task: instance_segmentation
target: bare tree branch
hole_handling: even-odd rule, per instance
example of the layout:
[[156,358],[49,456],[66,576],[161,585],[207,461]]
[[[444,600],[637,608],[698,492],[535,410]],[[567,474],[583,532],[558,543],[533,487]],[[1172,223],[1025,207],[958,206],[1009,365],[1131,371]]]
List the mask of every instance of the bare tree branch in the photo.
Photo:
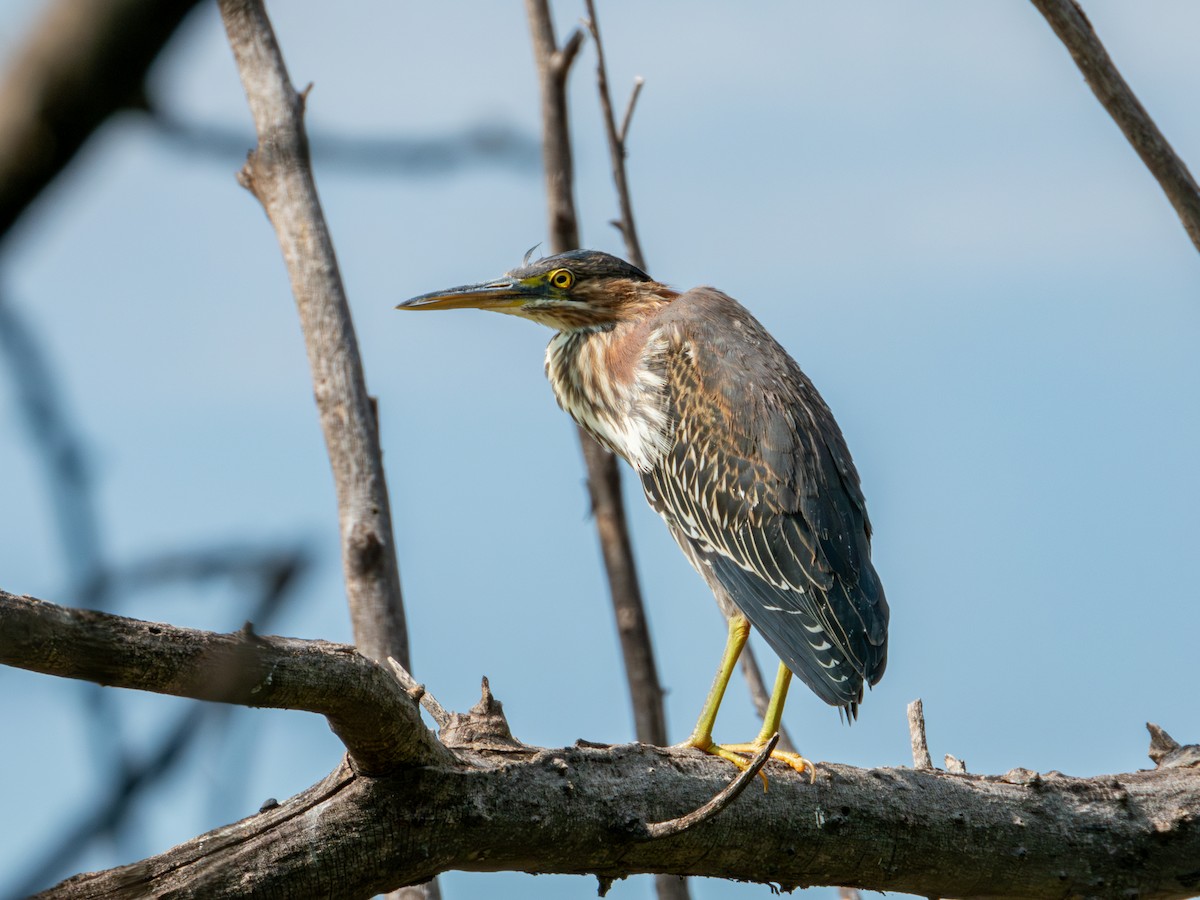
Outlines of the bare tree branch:
[[409,668],[409,653],[389,503],[373,402],[367,392],[357,342],[334,251],[313,181],[303,120],[304,98],[294,90],[262,3],[255,0],[220,0],[220,10],[255,123],[259,146],[249,154],[238,180],[260,200],[279,238],[304,332],[318,410],[335,481],[341,532],[343,568],[356,644],[363,653],[382,664],[390,655]]
[[[619,469],[615,456],[595,442],[583,429],[577,429],[588,473],[588,484],[630,690],[638,740],[664,746],[668,740],[660,686],[624,510]],[[526,0],[541,91],[543,130],[543,150],[552,253],[579,248],[579,235],[573,195],[573,167],[566,98],[566,81],[570,62],[574,57],[583,33],[576,31],[561,50],[557,48],[548,0]]]
[[[323,712],[350,744],[400,746],[408,764],[371,777],[346,766],[293,799],[132,866],[75,877],[39,896],[50,898],[173,896],[205,899],[264,894],[355,898],[426,881],[446,870],[588,873],[611,879],[647,872],[773,882],[783,888],[823,884],[953,897],[1193,896],[1197,887],[1195,861],[1200,858],[1200,768],[1168,765],[1138,773],[1081,779],[1017,768],[997,778],[900,768],[867,770],[822,762],[815,783],[781,765],[773,766],[769,792],[748,791],[720,815],[658,841],[651,838],[644,823],[670,821],[704,805],[727,786],[729,764],[691,749],[627,745],[539,750],[509,739],[496,745],[497,727],[508,734],[497,701],[487,695],[472,713],[479,721],[457,729],[468,763],[450,753],[418,721],[415,704],[398,681],[351,648],[321,642],[201,632],[74,610],[0,592],[0,661],[36,671],[213,700]],[[1157,740],[1154,753],[1176,743]]]
[[[309,130],[310,149],[314,162],[327,171],[337,166],[346,174],[367,178],[386,176],[422,179],[452,173],[474,167],[495,166],[527,175],[540,171],[539,145],[530,135],[507,123],[481,122],[464,128],[437,134],[347,135],[334,131]],[[244,159],[249,130],[195,122],[179,118],[168,109],[155,105],[148,110],[148,120],[171,145],[188,153],[210,158],[219,162]]]
[[[332,245],[316,193],[303,118],[305,97],[295,92],[261,0],[220,0],[219,6],[255,123],[259,146],[249,156],[238,180],[258,197],[275,228],[290,275],[306,341],[316,400],[336,485],[342,541],[343,568],[356,646],[379,664],[393,657],[408,669],[411,665],[389,500],[378,437],[377,409],[367,391],[350,314]],[[435,884],[404,893],[434,899],[439,893]]]
[[70,161],[92,132],[117,109],[138,102],[147,70],[197,0],[59,0],[49,5],[6,69],[0,84],[0,235],[5,235],[40,192]]
[[61,677],[87,680],[106,685],[247,706],[302,710],[325,715],[349,751],[357,770],[372,774],[406,766],[454,762],[454,756],[434,738],[421,721],[417,706],[387,670],[345,645],[255,635],[249,628],[235,634],[221,634],[141,621],[88,610],[71,609],[0,591],[0,663]]
[[643,270],[647,268],[635,226],[625,164],[626,155],[625,140],[631,120],[635,102],[641,85],[641,78],[637,83],[626,112],[624,123],[618,129],[611,100],[603,48],[595,7],[594,0],[586,0],[587,16],[586,25],[593,38],[597,56],[597,85],[608,144],[613,177],[620,210],[620,218],[617,224],[622,233],[626,246],[629,261]]
[[360,898],[407,883],[418,883],[449,869],[598,875],[602,882],[640,872],[699,875],[771,883],[784,891],[817,883],[931,896],[1041,898],[1092,896],[1185,897],[1195,895],[1195,862],[1200,856],[1200,778],[1193,770],[1172,768],[1085,780],[1056,775],[986,778],[904,768],[867,770],[822,762],[816,784],[788,770],[772,774],[770,792],[748,791],[721,815],[663,840],[648,839],[644,822],[668,820],[703,804],[725,786],[729,765],[698,753],[629,745],[488,754],[493,764],[474,768],[430,766],[370,779],[343,768],[292,800],[131,866],[76,877],[39,896],[44,900],[156,896],[219,898],[254,895]]
[[566,78],[582,38],[582,32],[574,32],[562,50],[558,48],[547,0],[526,0],[525,6],[531,29],[535,60],[539,77],[543,130],[543,169],[546,182],[551,253],[559,253],[578,248],[580,241],[573,195],[573,159],[569,134],[566,92]]
[[1080,6],[1073,0],[1032,0],[1068,50],[1095,95],[1116,123],[1158,182],[1177,213],[1193,244],[1200,250],[1200,189],[1184,162],[1175,152],[1115,66]]

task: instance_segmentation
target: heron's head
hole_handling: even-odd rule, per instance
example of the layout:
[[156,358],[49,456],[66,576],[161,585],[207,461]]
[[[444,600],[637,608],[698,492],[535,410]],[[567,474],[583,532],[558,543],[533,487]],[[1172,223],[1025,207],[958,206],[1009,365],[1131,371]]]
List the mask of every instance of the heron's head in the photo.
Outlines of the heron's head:
[[427,293],[399,304],[396,309],[439,309],[478,308],[521,316],[561,331],[600,328],[636,318],[674,296],[674,292],[652,279],[640,269],[610,254],[588,250],[576,250],[526,263],[499,279]]

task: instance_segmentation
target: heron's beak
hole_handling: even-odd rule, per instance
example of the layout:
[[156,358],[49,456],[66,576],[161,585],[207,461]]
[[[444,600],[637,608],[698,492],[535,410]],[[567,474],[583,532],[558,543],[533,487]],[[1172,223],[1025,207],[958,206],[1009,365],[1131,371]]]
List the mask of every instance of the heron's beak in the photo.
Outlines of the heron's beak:
[[510,278],[483,283],[456,287],[420,295],[397,305],[396,309],[439,310],[469,308],[506,311],[523,306],[540,295],[540,290]]

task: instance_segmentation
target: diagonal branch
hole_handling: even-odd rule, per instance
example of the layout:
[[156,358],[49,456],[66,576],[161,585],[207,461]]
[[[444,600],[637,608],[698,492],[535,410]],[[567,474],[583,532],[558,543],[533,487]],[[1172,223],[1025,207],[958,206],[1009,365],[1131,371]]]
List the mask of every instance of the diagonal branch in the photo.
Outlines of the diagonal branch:
[[[997,777],[904,768],[860,769],[823,762],[815,784],[783,766],[772,771],[770,792],[749,791],[722,813],[672,833],[669,840],[649,840],[647,822],[669,822],[705,805],[727,785],[729,764],[693,750],[635,745],[540,750],[509,742],[493,750],[490,730],[462,745],[474,764],[463,765],[420,724],[415,703],[398,681],[352,648],[320,642],[206,633],[58,606],[0,592],[0,662],[51,674],[212,700],[323,712],[363,764],[390,752],[405,757],[370,777],[345,765],[298,797],[133,865],[71,878],[41,898],[308,896],[363,897],[456,870],[591,873],[610,879],[646,872],[773,882],[786,889],[807,884],[847,885],[930,896],[1052,898],[1067,896],[1189,897],[1195,895],[1195,861],[1200,858],[1200,771],[1187,761],[1141,772],[1081,779],[1017,768]],[[1185,750],[1163,734],[1152,745],[1152,754]],[[487,697],[488,716],[499,716],[498,705]]]
[[1119,127],[1159,184],[1176,211],[1193,244],[1200,250],[1200,189],[1184,162],[1175,152],[1115,66],[1082,9],[1074,0],[1031,0],[1068,50],[1095,95]]
[[350,647],[332,643],[255,635],[249,627],[238,633],[223,634],[154,623],[93,611],[68,608],[0,591],[0,663],[45,674],[92,681],[99,684],[254,707],[302,710],[325,715],[361,773],[379,773],[407,766],[455,763],[455,758],[422,724],[417,706],[391,674]]
[[294,90],[263,6],[258,0],[220,0],[220,9],[255,124],[259,146],[250,153],[238,180],[260,200],[279,238],[304,332],[317,406],[335,481],[341,533],[343,569],[356,644],[364,654],[381,663],[390,656],[409,666],[408,644],[390,510],[373,401],[367,392],[357,342],[333,247],[312,176],[307,139],[303,127],[304,98]]

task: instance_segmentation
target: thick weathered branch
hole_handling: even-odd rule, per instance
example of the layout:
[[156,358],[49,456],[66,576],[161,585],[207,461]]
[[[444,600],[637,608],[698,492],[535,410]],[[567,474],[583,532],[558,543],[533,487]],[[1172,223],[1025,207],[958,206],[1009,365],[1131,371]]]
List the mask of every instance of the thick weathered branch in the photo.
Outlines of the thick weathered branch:
[[146,71],[197,0],[58,0],[49,6],[7,67],[0,85],[0,235],[4,235],[53,178],[64,168],[95,129],[119,108],[139,103]]
[[1068,50],[1088,84],[1158,182],[1176,211],[1193,244],[1200,250],[1200,189],[1184,162],[1175,152],[1115,66],[1080,6],[1073,0],[1032,0]]
[[343,568],[356,644],[361,652],[382,664],[390,655],[408,667],[409,654],[390,510],[373,403],[366,388],[356,337],[332,244],[313,181],[303,120],[304,98],[293,89],[263,6],[258,0],[220,0],[220,9],[255,124],[259,145],[249,155],[239,179],[262,204],[278,235],[304,332],[316,400],[336,485],[341,533]]
[[[645,872],[769,881],[782,885],[835,884],[954,897],[1191,896],[1200,885],[1200,768],[1166,765],[1149,772],[1081,779],[1017,769],[996,778],[904,769],[865,770],[820,763],[815,784],[784,766],[769,764],[770,792],[748,791],[720,814],[662,840],[652,840],[646,823],[673,820],[703,806],[727,786],[730,765],[694,750],[640,745],[539,750],[508,740],[495,744],[500,707],[489,695],[477,708],[478,726],[457,729],[472,764],[462,764],[419,723],[414,702],[399,681],[349,647],[243,634],[218,635],[60,607],[0,592],[0,662],[52,674],[211,700],[322,712],[358,751],[359,772],[346,768],[287,802],[132,866],[77,877],[42,895],[55,898],[170,896],[217,898],[262,893],[353,898],[424,881],[446,870],[591,873],[610,878]],[[363,774],[362,760],[385,757],[388,743],[408,762],[373,778]],[[1177,745],[1167,737],[1158,739],[1155,752]]]
[[454,756],[434,738],[422,722],[415,702],[388,671],[346,645],[254,635],[248,628],[239,633],[222,634],[147,622],[88,610],[72,609],[0,591],[0,663],[46,674],[171,695],[257,707],[303,710],[325,715],[362,773],[377,773],[404,766],[454,763]]
[[770,792],[748,791],[719,816],[663,840],[648,839],[644,822],[668,820],[702,805],[728,782],[730,766],[696,752],[627,745],[494,754],[496,765],[475,769],[432,767],[404,770],[383,778],[364,778],[344,769],[280,806],[203,836],[134,866],[76,877],[41,895],[44,900],[162,895],[180,898],[218,898],[248,895],[363,897],[448,870],[596,874],[607,880],[639,872],[698,875],[773,883],[785,889],[809,884],[836,884],[930,896],[1050,898],[1077,896],[1187,897],[1197,893],[1200,852],[1200,772],[1174,768],[1087,780],[1017,771],[1018,777],[955,776],[943,772],[819,765],[816,784],[780,766],[770,765]]

